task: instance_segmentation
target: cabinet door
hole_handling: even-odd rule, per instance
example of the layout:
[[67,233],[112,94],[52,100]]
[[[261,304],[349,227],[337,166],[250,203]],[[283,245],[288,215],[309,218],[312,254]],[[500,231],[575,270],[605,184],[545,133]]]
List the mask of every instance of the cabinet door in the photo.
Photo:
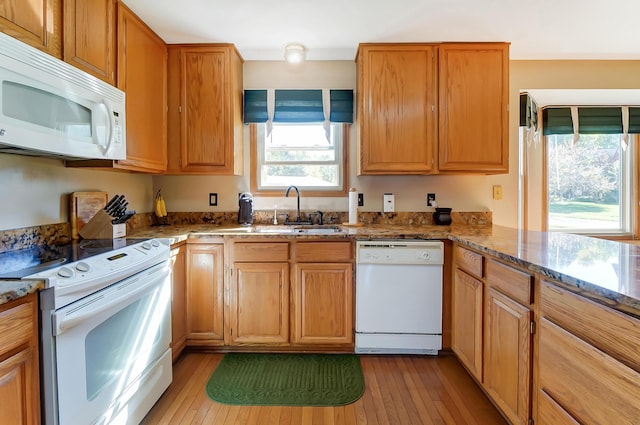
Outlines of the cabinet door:
[[439,61],[439,158],[438,167],[440,172],[453,171],[492,173],[508,173],[508,44],[500,43],[475,43],[473,44],[444,44],[440,46]]
[[167,48],[164,42],[145,24],[120,2],[118,8],[118,87],[126,93],[127,122],[126,126],[127,160],[119,161],[117,167],[136,171],[163,172],[167,169]]
[[531,330],[530,332],[533,311],[490,287],[488,291],[486,310],[486,325],[484,363],[484,384],[489,394],[507,417],[512,424],[527,424],[530,417],[531,407],[531,385],[532,363]]
[[2,400],[1,423],[24,425],[36,425],[40,423],[40,395],[39,372],[38,337],[38,323],[37,294],[33,293],[0,306],[0,400]]
[[61,59],[61,23],[62,17],[60,0],[3,0],[0,4],[0,31],[7,34],[56,57]]
[[288,344],[289,340],[289,271],[287,263],[235,263],[232,280],[232,285],[229,290],[230,320],[228,331],[228,340],[231,345],[254,344]]
[[223,340],[224,324],[223,320],[224,314],[224,287],[223,244],[195,244],[187,246],[187,298],[186,302],[187,314],[187,345],[221,345]]
[[186,244],[171,250],[172,278],[172,345],[171,343],[173,360],[175,361],[185,347],[187,335],[186,298]]
[[211,46],[202,47],[184,47],[179,49],[180,83],[180,101],[175,112],[180,115],[180,149],[179,164],[170,163],[169,171],[184,173],[229,175],[242,174],[242,139],[243,135],[242,114],[242,60],[233,46],[229,45]]
[[452,349],[471,374],[480,382],[482,382],[482,349],[483,299],[483,282],[471,277],[460,269],[456,269],[453,282],[452,309]]
[[362,45],[358,55],[358,91],[359,159],[359,174],[428,174],[434,171],[434,152],[436,144],[437,117],[436,104],[435,54],[436,50],[433,46],[394,46]]
[[116,61],[116,29],[115,0],[63,0],[64,32],[64,60],[78,68],[114,85],[116,81],[115,71]]
[[302,263],[295,265],[292,292],[292,297],[294,304],[294,319],[293,342],[300,344],[353,344],[353,269],[351,263],[326,263],[320,264]]
[[3,404],[2,413],[2,423],[20,425],[32,425],[40,423],[39,406],[39,393],[37,367],[38,352],[30,347],[0,362],[0,398]]

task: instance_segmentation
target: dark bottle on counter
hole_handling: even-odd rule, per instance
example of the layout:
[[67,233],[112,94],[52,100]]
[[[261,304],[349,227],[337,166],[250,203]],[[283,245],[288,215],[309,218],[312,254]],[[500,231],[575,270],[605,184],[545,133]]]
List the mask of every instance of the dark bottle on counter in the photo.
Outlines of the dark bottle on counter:
[[252,194],[248,192],[244,192],[239,195],[239,202],[238,223],[242,225],[253,225],[253,211],[252,202],[253,198]]

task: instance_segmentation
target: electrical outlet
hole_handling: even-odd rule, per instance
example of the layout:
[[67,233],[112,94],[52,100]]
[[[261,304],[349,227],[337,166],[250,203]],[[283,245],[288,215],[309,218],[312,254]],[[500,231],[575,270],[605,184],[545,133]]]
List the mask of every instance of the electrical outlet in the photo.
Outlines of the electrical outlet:
[[391,193],[385,193],[383,197],[383,212],[394,212],[395,210],[395,198],[393,194]]
[[209,206],[217,206],[218,204],[218,194],[216,193],[209,193]]
[[503,190],[501,185],[494,185],[493,188],[493,200],[502,200],[503,196]]
[[436,200],[436,194],[434,193],[428,193],[427,196],[427,206],[433,206],[433,204]]
[[358,193],[358,206],[364,206],[364,194],[362,193]]

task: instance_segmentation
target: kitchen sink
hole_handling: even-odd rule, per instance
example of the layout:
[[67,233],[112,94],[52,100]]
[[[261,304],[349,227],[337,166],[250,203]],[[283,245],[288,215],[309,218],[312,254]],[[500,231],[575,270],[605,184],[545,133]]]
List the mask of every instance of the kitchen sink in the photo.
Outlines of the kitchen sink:
[[345,233],[339,226],[294,226],[277,226],[259,226],[241,227],[225,228],[214,231],[217,233],[228,234],[234,234],[238,233],[243,234],[249,233],[264,234],[297,234],[320,235],[327,235]]
[[311,227],[309,228],[299,228],[293,229],[293,233],[303,234],[322,235],[328,235],[332,234],[343,233],[343,230],[337,227],[323,227],[317,228]]

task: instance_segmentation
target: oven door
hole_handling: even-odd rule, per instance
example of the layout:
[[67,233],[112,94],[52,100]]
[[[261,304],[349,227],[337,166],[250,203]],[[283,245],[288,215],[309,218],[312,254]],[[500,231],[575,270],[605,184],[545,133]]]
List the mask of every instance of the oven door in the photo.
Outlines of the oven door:
[[99,417],[105,423],[105,412],[110,411],[117,415],[127,401],[123,399],[122,394],[133,394],[150,390],[141,386],[140,378],[170,347],[170,305],[171,291],[169,266],[164,262],[57,311],[53,314],[53,323],[57,379],[58,419],[60,424],[92,424]]

